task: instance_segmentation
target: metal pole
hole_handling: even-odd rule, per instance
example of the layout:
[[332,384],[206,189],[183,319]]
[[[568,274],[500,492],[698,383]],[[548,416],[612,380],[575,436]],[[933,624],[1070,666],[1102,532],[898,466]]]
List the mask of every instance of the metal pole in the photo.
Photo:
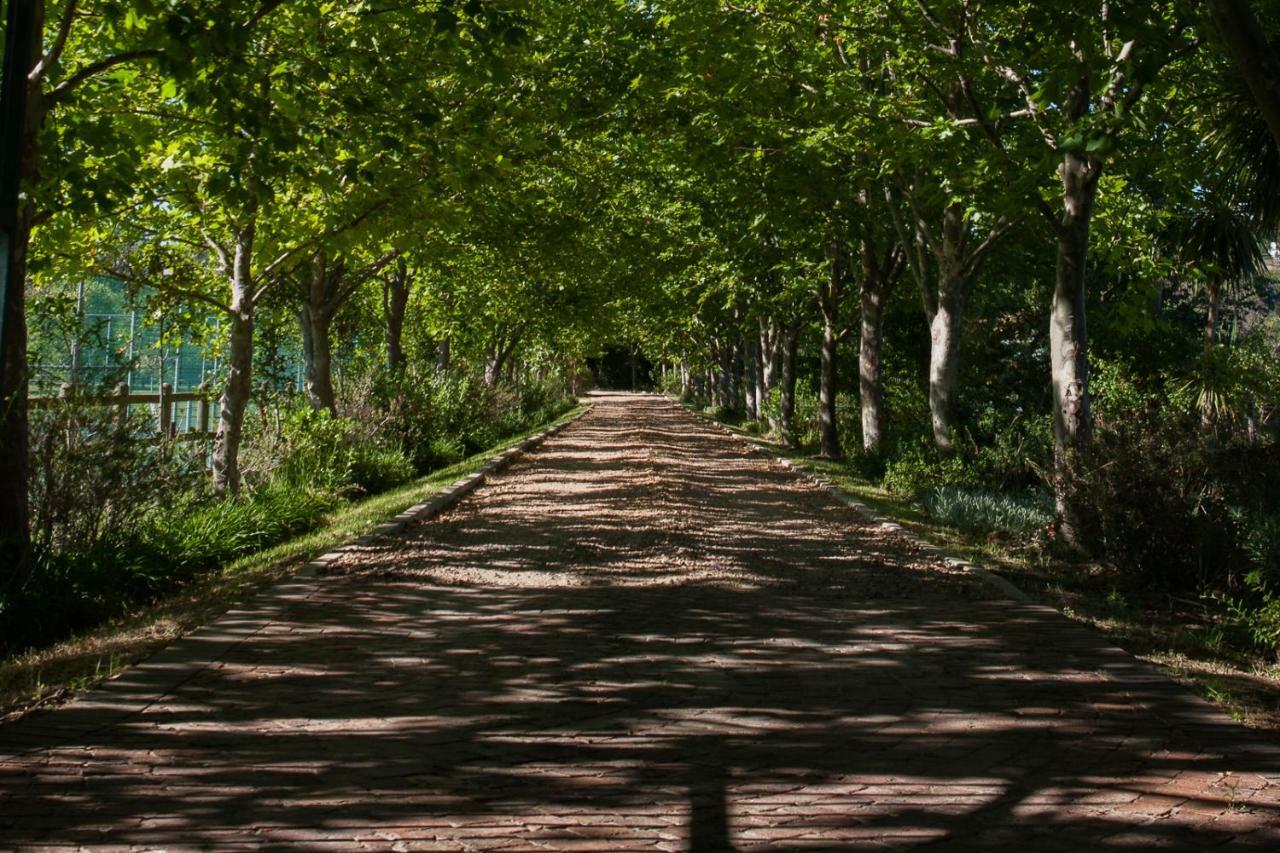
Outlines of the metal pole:
[[132,387],[133,372],[135,353],[135,337],[136,315],[136,309],[131,309],[130,316],[128,347],[127,353],[128,367],[126,382]]
[[76,325],[71,342],[71,357],[69,383],[73,386],[78,386],[81,364],[80,337],[83,332],[84,320],[84,282],[82,278],[78,283],[76,309]]

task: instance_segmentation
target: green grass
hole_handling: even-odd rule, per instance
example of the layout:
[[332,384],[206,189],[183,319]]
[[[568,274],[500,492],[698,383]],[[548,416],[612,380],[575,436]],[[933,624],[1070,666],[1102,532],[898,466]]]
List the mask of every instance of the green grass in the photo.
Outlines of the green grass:
[[40,705],[57,702],[114,675],[264,589],[289,577],[308,561],[365,534],[411,506],[425,501],[448,485],[479,470],[489,458],[554,425],[577,417],[586,407],[579,405],[552,421],[515,436],[469,458],[384,493],[341,506],[327,514],[322,525],[315,530],[229,562],[219,570],[200,575],[177,592],[122,619],[110,621],[71,639],[0,661],[0,718],[12,718]]

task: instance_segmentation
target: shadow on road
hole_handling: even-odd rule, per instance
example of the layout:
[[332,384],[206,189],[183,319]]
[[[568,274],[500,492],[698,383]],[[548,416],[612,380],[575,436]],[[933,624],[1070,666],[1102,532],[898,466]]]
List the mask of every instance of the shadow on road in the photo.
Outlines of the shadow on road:
[[50,715],[89,733],[0,766],[0,846],[21,848],[45,841],[84,845],[249,846],[464,848],[772,850],[935,847],[947,850],[1279,849],[1276,753],[1269,745],[1078,625],[1042,608],[985,600],[987,592],[920,563],[920,555],[863,527],[820,493],[750,457],[664,402],[621,395],[602,399],[601,410],[438,525],[421,527],[406,541],[372,547],[321,589],[212,666],[190,671],[166,699],[116,725],[93,732],[111,704],[132,699],[131,673],[85,702]]

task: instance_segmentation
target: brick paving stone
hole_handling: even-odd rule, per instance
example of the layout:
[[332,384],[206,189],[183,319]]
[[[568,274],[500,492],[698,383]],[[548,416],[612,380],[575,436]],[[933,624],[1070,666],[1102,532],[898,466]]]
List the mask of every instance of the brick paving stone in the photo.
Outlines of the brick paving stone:
[[221,618],[74,703],[0,728],[0,849],[695,850],[1280,850],[1280,751],[1266,735],[1247,730],[1089,630],[1046,607],[1016,603],[883,527],[866,523],[826,493],[655,396],[601,394],[594,410],[436,520],[366,541],[312,577],[295,580]]

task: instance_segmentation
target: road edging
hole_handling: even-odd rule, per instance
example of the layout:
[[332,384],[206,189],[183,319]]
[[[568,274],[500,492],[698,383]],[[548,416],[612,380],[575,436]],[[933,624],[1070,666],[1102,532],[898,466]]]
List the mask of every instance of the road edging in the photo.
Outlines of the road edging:
[[667,398],[697,418],[711,425],[746,446],[753,452],[781,465],[812,484],[821,488],[837,501],[853,510],[869,522],[895,535],[940,560],[949,567],[970,574],[998,590],[1010,599],[1022,603],[1034,603],[1034,599],[1007,579],[980,565],[955,556],[889,517],[880,514],[841,488],[830,479],[807,469],[788,458],[770,452],[758,443],[711,417],[695,410],[672,397]]

